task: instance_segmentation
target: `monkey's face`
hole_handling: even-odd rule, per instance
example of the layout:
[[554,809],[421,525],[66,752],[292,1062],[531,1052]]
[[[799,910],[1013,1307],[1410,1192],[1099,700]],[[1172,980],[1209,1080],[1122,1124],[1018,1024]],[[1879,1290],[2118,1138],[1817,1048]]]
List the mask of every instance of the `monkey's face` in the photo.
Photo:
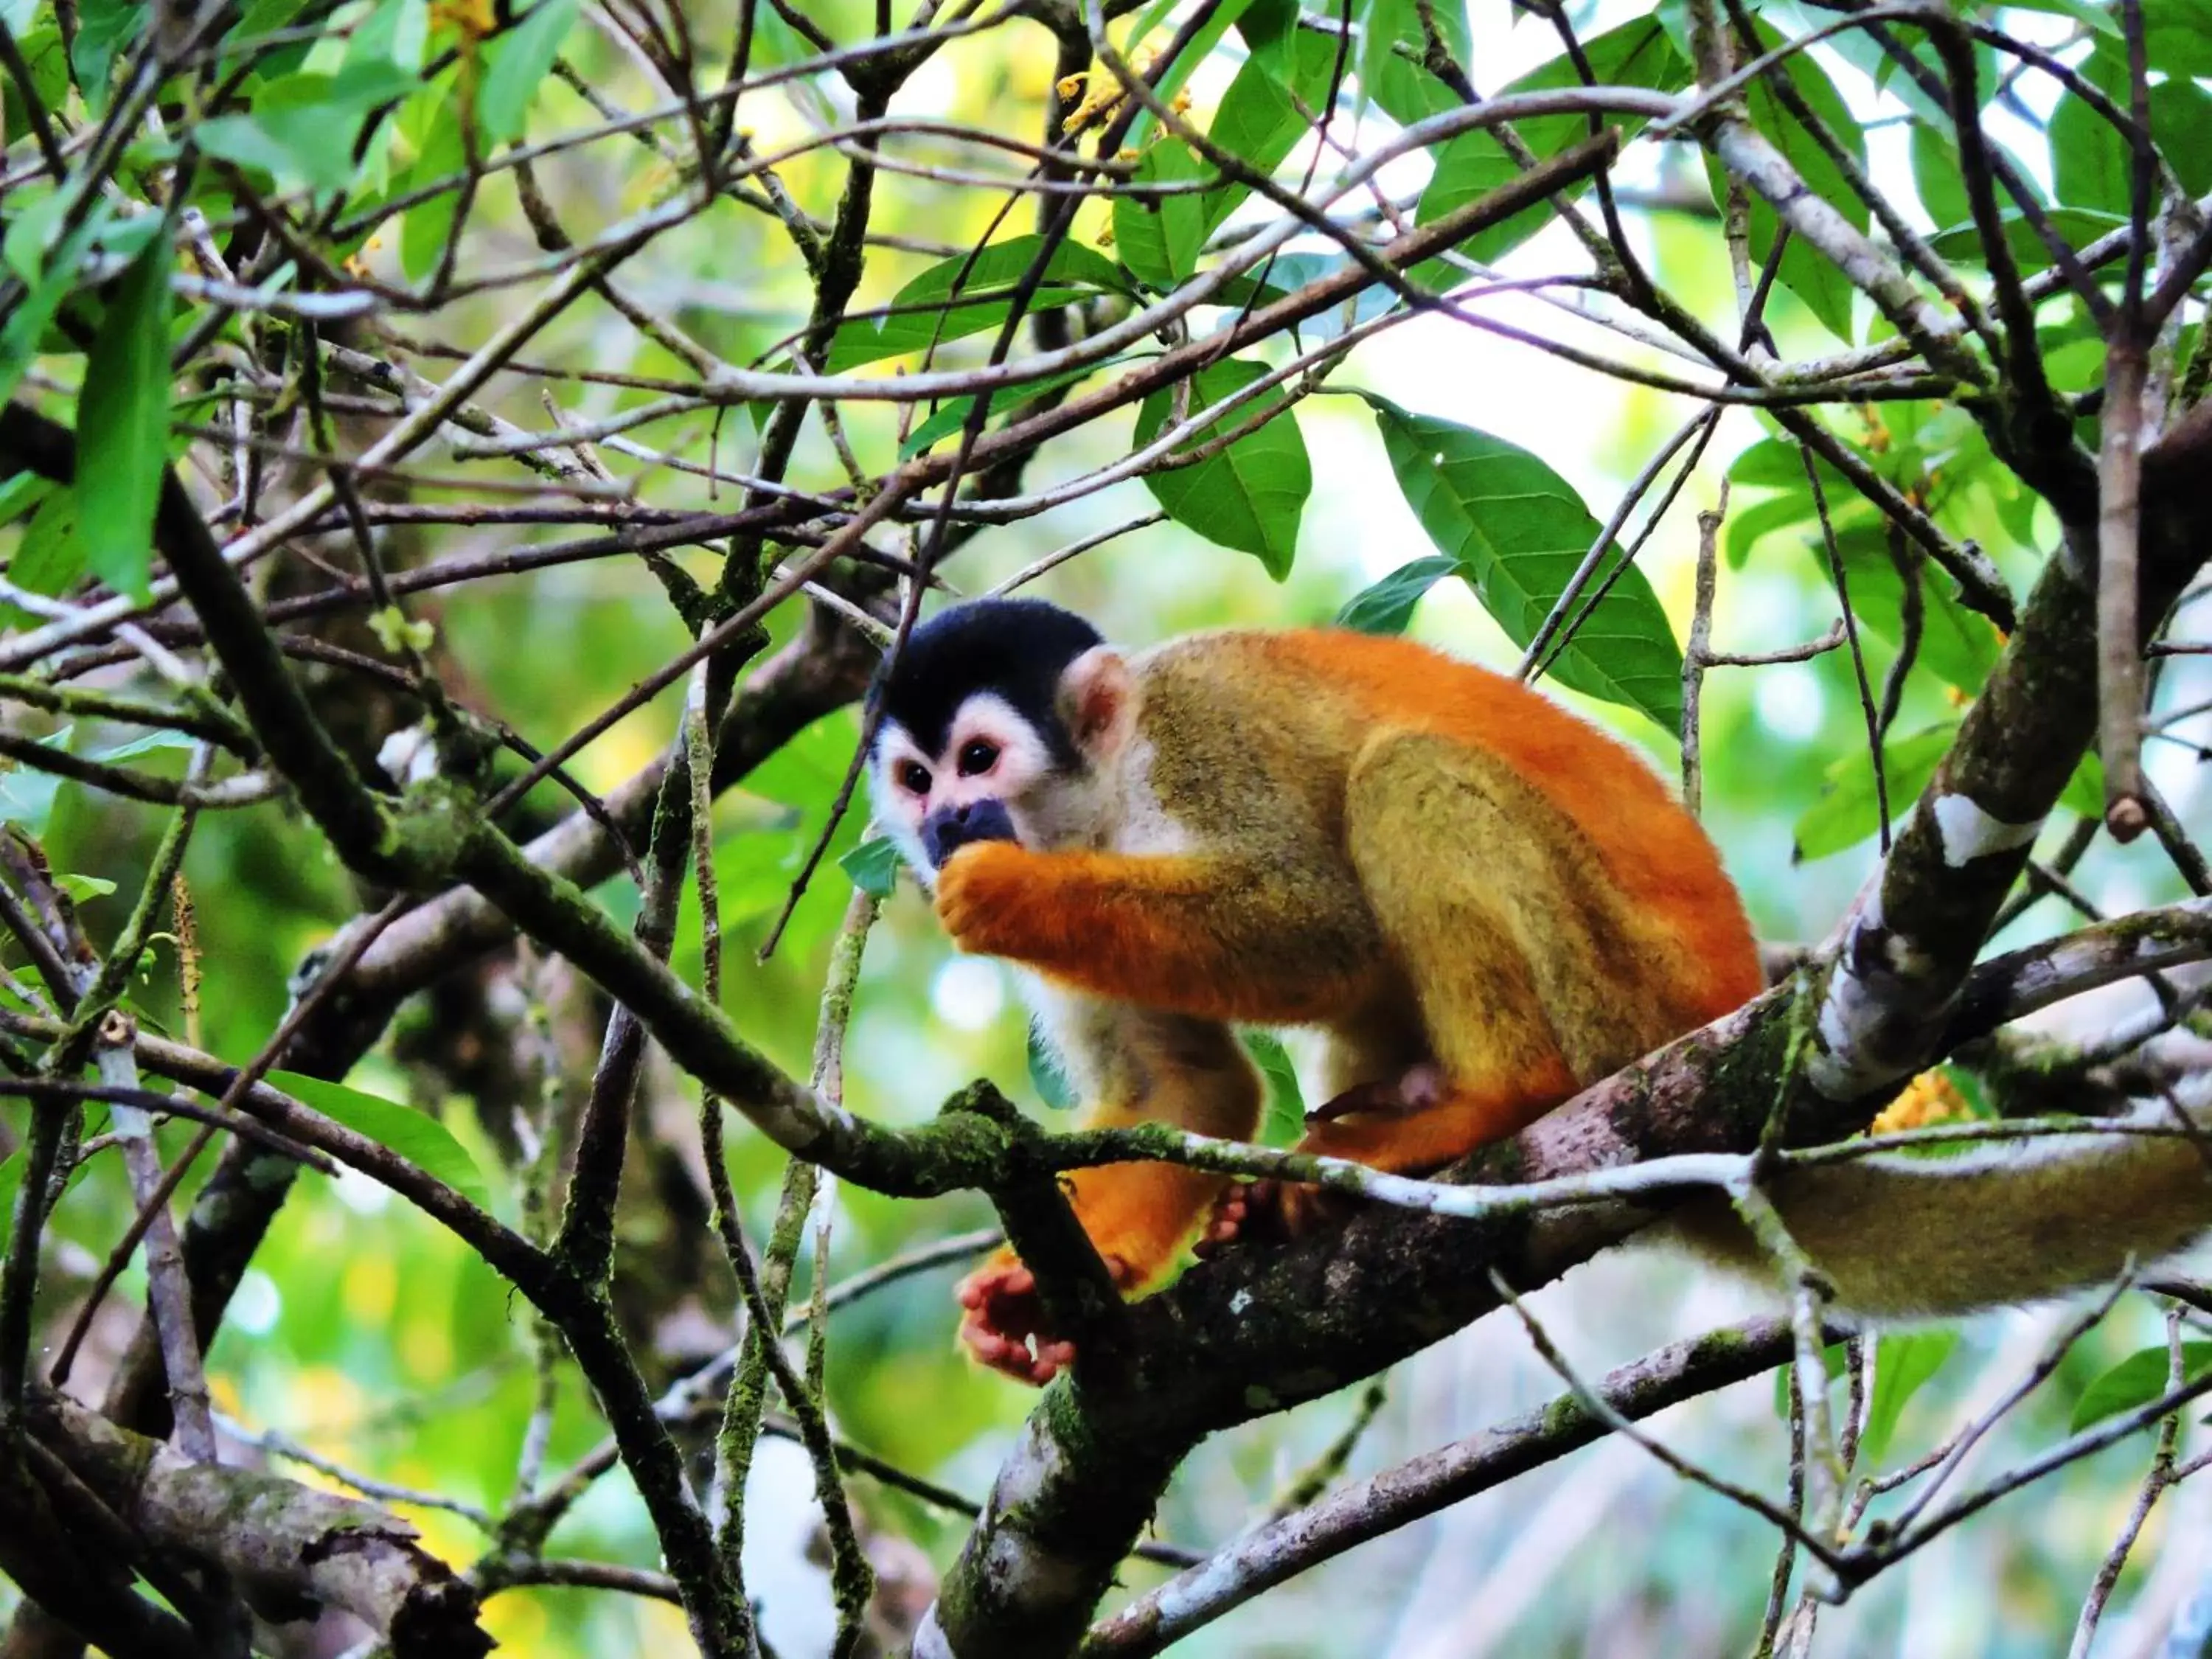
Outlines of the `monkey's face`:
[[1037,727],[995,692],[973,693],[959,705],[942,746],[932,751],[888,712],[878,731],[872,785],[877,818],[925,882],[958,846],[1000,839],[1033,847],[1047,844],[1049,812],[1037,810],[1050,800],[1063,768]]
[[999,839],[1041,851],[1095,842],[1106,817],[1120,755],[1134,716],[1127,667],[1082,618],[1035,601],[983,600],[951,608],[915,630],[906,650],[875,690],[879,720],[869,763],[875,816],[926,887],[933,887],[936,870],[962,845]]

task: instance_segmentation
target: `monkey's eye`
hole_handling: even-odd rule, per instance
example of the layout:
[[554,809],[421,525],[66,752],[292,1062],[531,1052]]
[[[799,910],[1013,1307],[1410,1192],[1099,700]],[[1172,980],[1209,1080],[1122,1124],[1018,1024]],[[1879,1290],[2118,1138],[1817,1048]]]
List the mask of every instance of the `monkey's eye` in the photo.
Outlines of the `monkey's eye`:
[[896,770],[897,781],[903,788],[916,795],[927,794],[931,783],[931,775],[927,768],[915,762],[909,761],[901,764]]
[[959,772],[964,776],[978,775],[989,770],[1000,755],[1000,746],[986,739],[977,738],[969,741],[961,748],[957,762]]

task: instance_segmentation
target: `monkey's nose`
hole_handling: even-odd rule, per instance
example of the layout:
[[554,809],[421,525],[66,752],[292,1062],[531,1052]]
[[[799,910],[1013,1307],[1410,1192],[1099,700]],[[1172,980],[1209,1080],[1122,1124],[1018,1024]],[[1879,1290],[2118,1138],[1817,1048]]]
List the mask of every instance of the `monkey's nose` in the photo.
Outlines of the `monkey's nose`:
[[1018,839],[1008,811],[999,799],[983,799],[939,810],[925,821],[922,834],[924,847],[933,867],[940,867],[951,853],[964,845],[988,841],[1014,841]]

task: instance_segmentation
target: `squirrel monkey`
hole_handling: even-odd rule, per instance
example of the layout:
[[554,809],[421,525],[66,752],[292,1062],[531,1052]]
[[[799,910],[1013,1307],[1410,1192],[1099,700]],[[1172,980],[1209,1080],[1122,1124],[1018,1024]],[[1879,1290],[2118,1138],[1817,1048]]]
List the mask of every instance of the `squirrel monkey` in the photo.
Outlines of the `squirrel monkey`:
[[[872,695],[879,715],[870,763],[876,816],[935,898],[939,917],[958,947],[1021,963],[1040,1030],[1090,1104],[1089,1127],[1158,1119],[1212,1136],[1252,1138],[1263,1091],[1231,1023],[1321,1027],[1330,1091],[1299,1149],[1403,1172],[1434,1169],[1521,1128],[1589,1082],[1741,1004],[1763,987],[1753,933],[1711,843],[1653,773],[1621,744],[1522,684],[1409,642],[1335,631],[1198,634],[1125,659],[1079,617],[1040,601],[988,599],[951,607],[920,628]],[[1134,1291],[1163,1271],[1225,1185],[1221,1177],[1168,1164],[1130,1163],[1074,1172],[1073,1206],[1118,1285]],[[984,1364],[1042,1383],[1072,1357],[1046,1328],[1028,1272],[1005,1253],[963,1284],[963,1340]],[[1244,1188],[1216,1214],[1217,1241],[1266,1219],[1292,1232],[1310,1220],[1316,1194]]]
[[[1231,1023],[1321,1027],[1332,1098],[1312,1114],[1302,1149],[1403,1173],[1431,1170],[1517,1131],[1586,1085],[1741,1004],[1763,987],[1752,933],[1711,842],[1648,768],[1622,745],[1523,685],[1408,642],[1334,631],[1197,634],[1125,659],[1082,619],[1046,603],[990,599],[952,607],[921,628],[871,695],[881,715],[871,760],[877,816],[917,872],[956,945],[1022,964],[1038,1024],[1090,1103],[1090,1127],[1159,1119],[1211,1135],[1249,1139],[1263,1094]],[[2176,1253],[2212,1226],[2212,1161],[2192,1137],[2098,1133],[1931,1158],[1891,1154],[1784,1172],[1771,1193],[1793,1236],[1836,1285],[1840,1311],[1876,1320],[1950,1315],[2056,1295]],[[1168,1164],[1131,1163],[1074,1172],[1073,1207],[1119,1285],[1133,1291],[1162,1272],[1217,1198],[1209,1238],[1310,1222],[1318,1194],[1249,1185]],[[963,1283],[963,1340],[981,1362],[1041,1383],[1073,1357],[1047,1327],[1028,1271],[1005,1252]],[[1675,1237],[1736,1267],[1765,1265],[1724,1206],[1693,1206],[1674,1224]],[[2212,1127],[2212,1075],[2184,1080],[2178,1110]]]

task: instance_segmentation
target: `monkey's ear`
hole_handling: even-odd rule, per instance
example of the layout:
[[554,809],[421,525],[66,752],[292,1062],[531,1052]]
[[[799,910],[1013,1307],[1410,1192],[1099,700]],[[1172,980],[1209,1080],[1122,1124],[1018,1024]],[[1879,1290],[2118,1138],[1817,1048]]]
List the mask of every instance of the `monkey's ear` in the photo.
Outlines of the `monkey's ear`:
[[1138,699],[1136,688],[1125,659],[1109,646],[1099,645],[1075,658],[1062,675],[1059,696],[1060,713],[1078,750],[1093,760],[1109,759],[1119,753],[1134,732]]

